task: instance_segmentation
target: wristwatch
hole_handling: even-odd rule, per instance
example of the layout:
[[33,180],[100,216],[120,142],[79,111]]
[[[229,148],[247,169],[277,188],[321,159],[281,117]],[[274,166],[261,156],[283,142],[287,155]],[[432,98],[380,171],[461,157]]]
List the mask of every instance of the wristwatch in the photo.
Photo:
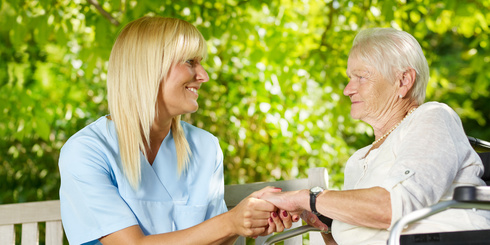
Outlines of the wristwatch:
[[321,216],[321,214],[317,211],[316,206],[316,198],[319,194],[323,192],[325,190],[321,187],[317,186],[310,188],[310,208],[313,214],[318,215],[316,216]]

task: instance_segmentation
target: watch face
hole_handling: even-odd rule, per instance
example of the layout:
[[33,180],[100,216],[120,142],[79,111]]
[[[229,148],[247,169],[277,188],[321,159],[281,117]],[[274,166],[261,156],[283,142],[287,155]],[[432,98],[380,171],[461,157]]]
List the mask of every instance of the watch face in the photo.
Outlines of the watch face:
[[323,191],[323,188],[319,187],[320,186],[316,186],[310,189],[311,192],[316,194]]

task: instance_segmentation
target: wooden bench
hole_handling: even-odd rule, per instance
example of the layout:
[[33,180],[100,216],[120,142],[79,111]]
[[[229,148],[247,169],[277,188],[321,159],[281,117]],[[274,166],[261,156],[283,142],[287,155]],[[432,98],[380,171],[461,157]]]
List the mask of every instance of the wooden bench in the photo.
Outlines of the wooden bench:
[[[64,236],[61,220],[60,207],[59,200],[47,201],[0,205],[0,244],[7,245],[15,244],[15,225],[21,225],[21,245],[39,244],[39,236],[40,238],[38,223],[45,223],[45,245],[59,245],[63,244]],[[229,209],[233,208],[244,198],[253,192],[268,186],[280,187],[285,191],[304,189],[308,189],[313,186],[328,187],[328,175],[325,168],[313,168],[309,170],[309,175],[308,179],[299,179],[283,181],[249,183],[251,184],[229,185],[225,185],[225,201]],[[310,244],[317,244],[322,240],[321,235],[317,232],[311,232],[309,236]],[[284,245],[293,244],[303,244],[301,235],[285,241]],[[240,237],[235,244],[240,245],[245,245],[250,238]],[[262,244],[268,237],[260,237],[255,240],[255,244]],[[302,225],[301,222],[295,222],[292,228]]]
[[39,244],[39,234],[38,223],[45,222],[45,245],[61,245],[63,242],[63,231],[62,227],[59,200],[52,201],[46,201],[11,204],[0,205],[0,244],[11,245],[15,244],[15,224],[21,224],[22,230],[21,241],[21,245]]

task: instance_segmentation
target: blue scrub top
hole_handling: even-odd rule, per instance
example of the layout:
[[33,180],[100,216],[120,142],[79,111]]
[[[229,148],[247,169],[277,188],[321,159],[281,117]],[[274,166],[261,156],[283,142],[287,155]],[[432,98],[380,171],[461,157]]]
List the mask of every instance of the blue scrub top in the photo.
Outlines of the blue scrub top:
[[59,162],[61,178],[60,198],[62,222],[70,244],[97,244],[99,238],[130,226],[139,225],[146,235],[162,233],[185,229],[198,224],[205,220],[227,211],[224,200],[223,155],[217,138],[208,132],[193,126],[185,122],[181,122],[192,153],[188,170],[178,176],[175,145],[171,131],[164,139],[152,165],[147,160],[141,153],[141,182],[138,190],[134,190],[124,176],[119,154],[118,142],[114,123],[103,116],[74,135],[62,146]]

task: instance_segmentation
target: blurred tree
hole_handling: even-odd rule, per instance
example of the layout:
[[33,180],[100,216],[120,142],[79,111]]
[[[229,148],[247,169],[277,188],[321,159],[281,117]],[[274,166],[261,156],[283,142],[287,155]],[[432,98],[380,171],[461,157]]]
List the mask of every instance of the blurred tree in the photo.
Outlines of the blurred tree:
[[349,118],[350,101],[341,93],[347,81],[345,73],[347,57],[354,36],[361,29],[369,27],[393,27],[412,33],[421,43],[431,67],[431,78],[426,99],[444,102],[453,107],[461,117],[469,135],[490,140],[489,119],[490,48],[489,44],[490,2],[469,0],[392,0],[378,1],[316,0],[304,1],[282,0],[265,1],[253,0],[161,0],[0,0],[0,150],[0,203],[58,199],[59,177],[57,166],[59,150],[68,137],[107,112],[105,81],[107,62],[113,42],[120,28],[130,21],[147,14],[181,18],[197,26],[208,42],[209,54],[205,66],[212,80],[201,88],[200,110],[184,119],[218,136],[225,155],[226,184],[287,179],[304,177],[308,168],[319,166],[328,167],[333,187],[340,188],[343,180],[343,165],[353,151],[373,141],[373,132],[367,124]]

